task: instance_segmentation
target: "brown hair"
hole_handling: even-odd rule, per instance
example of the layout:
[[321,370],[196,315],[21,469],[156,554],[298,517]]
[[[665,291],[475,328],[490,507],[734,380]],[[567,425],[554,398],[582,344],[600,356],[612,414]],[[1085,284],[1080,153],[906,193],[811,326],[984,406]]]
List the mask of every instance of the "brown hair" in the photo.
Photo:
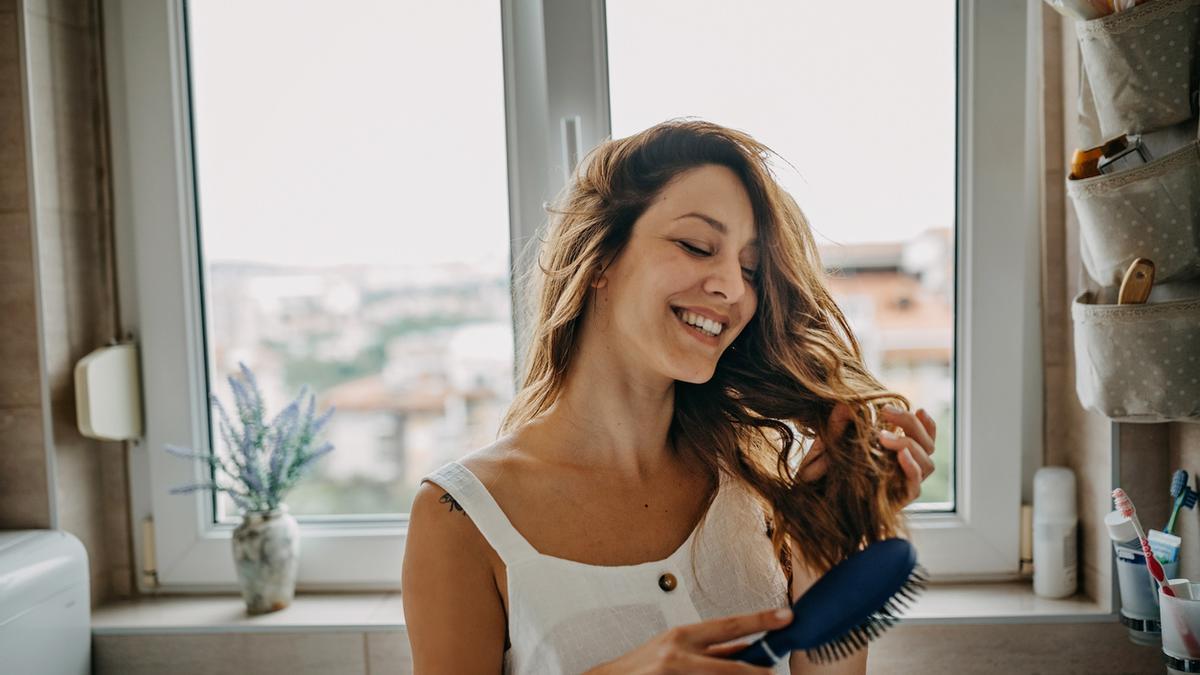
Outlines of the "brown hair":
[[[820,573],[864,545],[904,530],[900,510],[906,495],[904,476],[892,454],[879,448],[876,437],[879,408],[887,402],[908,408],[907,399],[886,389],[866,370],[857,341],[823,282],[824,272],[809,225],[795,201],[778,185],[767,163],[772,151],[744,133],[700,120],[672,120],[623,139],[605,141],[587,156],[551,210],[551,223],[529,286],[536,301],[521,385],[500,429],[508,432],[548,410],[561,391],[595,275],[617,256],[629,240],[635,222],[665,185],[684,172],[707,164],[727,167],[741,179],[751,199],[761,255],[756,284],[758,310],[719,360],[713,377],[702,385],[676,381],[674,416],[668,432],[672,447],[691,454],[715,477],[721,470],[746,483],[764,501],[777,553],[789,538],[797,543],[805,565]],[[822,440],[829,468],[819,480],[805,483],[796,475],[802,452],[797,437]],[[840,405],[848,409],[851,421],[839,435],[831,428],[830,415]]]

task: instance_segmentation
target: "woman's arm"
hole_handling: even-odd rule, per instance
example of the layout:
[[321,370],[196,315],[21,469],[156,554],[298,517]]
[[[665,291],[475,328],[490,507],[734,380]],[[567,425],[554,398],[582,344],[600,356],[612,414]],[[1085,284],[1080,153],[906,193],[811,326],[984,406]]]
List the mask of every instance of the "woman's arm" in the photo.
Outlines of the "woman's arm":
[[[789,664],[792,675],[865,675],[867,662],[867,649],[863,648],[850,656],[824,665],[811,662],[802,650],[791,653]],[[803,560],[794,544],[790,542],[793,575],[790,595],[792,604],[818,580],[800,561]]]
[[412,506],[402,570],[402,598],[415,674],[501,673],[506,630],[506,615],[488,554],[488,545],[467,515],[452,502],[439,502],[446,493],[439,486],[426,482],[420,486]]

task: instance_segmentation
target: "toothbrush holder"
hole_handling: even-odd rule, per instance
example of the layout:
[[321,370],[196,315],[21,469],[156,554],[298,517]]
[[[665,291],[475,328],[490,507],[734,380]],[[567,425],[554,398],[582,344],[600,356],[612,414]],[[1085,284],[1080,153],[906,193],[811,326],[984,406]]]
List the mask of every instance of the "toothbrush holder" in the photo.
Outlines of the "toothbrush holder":
[[1188,583],[1187,585],[1192,599],[1185,597],[1186,592],[1177,597],[1167,596],[1160,591],[1159,600],[1161,607],[1161,632],[1163,660],[1169,674],[1182,673],[1200,673],[1200,649],[1194,648],[1190,652],[1183,637],[1187,631],[1200,638],[1200,583]]
[[[1130,640],[1138,645],[1155,646],[1160,645],[1160,610],[1156,583],[1147,570],[1142,550],[1126,544],[1114,545],[1115,561],[1121,600],[1120,621],[1127,628]],[[1167,579],[1174,578],[1178,572],[1179,560],[1162,564]]]

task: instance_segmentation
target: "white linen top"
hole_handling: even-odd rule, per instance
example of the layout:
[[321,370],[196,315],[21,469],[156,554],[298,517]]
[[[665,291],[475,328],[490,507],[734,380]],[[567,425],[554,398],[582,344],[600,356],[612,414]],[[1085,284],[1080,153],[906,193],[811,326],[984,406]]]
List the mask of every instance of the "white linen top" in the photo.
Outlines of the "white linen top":
[[[745,485],[724,475],[709,509],[683,545],[665,559],[633,565],[605,566],[587,564],[541,554],[516,530],[481,481],[461,463],[451,462],[423,479],[438,485],[456,500],[506,566],[508,590],[507,620],[510,645],[503,656],[505,675],[579,673],[627,653],[670,627],[726,616],[789,606],[786,577],[766,535],[764,512]],[[667,573],[675,576],[676,586],[669,592],[660,587],[660,578]],[[786,659],[773,670],[780,674],[790,673]]]

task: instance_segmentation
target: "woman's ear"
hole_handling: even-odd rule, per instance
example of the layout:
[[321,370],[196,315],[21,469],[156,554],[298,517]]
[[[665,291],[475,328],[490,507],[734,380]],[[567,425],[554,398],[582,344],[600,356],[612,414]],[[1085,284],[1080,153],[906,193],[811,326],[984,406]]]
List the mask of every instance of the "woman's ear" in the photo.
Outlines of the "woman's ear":
[[608,281],[604,271],[603,270],[595,274],[590,285],[594,289],[599,289],[605,287]]

